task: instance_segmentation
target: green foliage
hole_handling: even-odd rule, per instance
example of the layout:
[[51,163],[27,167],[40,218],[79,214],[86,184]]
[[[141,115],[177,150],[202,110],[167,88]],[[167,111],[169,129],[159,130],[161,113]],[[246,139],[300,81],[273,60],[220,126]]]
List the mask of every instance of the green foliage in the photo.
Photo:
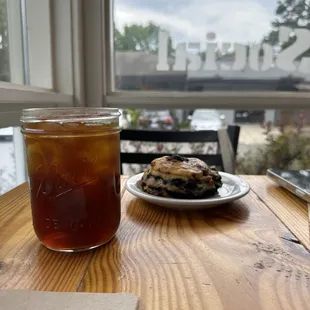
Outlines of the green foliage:
[[[279,43],[278,39],[279,29],[280,26],[285,26],[293,28],[303,28],[310,29],[310,4],[308,0],[280,0],[277,7],[276,12],[277,17],[272,24],[273,29],[264,40],[264,41],[269,43],[273,45],[277,45]],[[281,48],[284,49],[294,43],[297,37],[292,36],[289,40],[282,45]],[[308,51],[301,56],[302,57],[310,54],[310,52]]]
[[190,122],[186,121],[182,122],[180,122],[179,125],[179,129],[188,129],[189,131],[190,126]]
[[141,114],[141,110],[135,109],[129,109],[127,110],[128,116],[129,114],[131,128],[137,128],[138,122],[138,120]]
[[[148,25],[144,26],[136,24],[126,25],[124,27],[123,32],[122,32],[115,28],[115,47],[116,51],[143,51],[151,53],[157,53],[158,49],[158,35],[162,28],[150,22]],[[172,41],[170,37],[168,51],[169,55],[173,55]]]
[[310,139],[306,132],[304,132],[299,128],[287,127],[289,128],[282,128],[278,134],[272,134],[267,129],[266,136],[266,145],[258,148],[253,152],[250,151],[237,161],[237,174],[247,174],[264,175],[268,168],[281,169],[309,169],[310,165]]

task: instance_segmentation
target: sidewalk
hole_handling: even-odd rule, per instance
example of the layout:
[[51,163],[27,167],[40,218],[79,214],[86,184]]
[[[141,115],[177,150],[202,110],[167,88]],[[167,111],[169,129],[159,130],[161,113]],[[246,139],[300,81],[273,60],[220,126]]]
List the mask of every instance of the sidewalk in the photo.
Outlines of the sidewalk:
[[[255,150],[259,147],[263,146],[266,142],[266,136],[264,133],[265,131],[266,130],[259,125],[255,124],[239,124],[240,128],[240,132],[238,148],[238,157],[242,158],[247,152],[255,152]],[[277,134],[278,132],[278,128],[277,130],[276,128],[272,130],[272,133]]]
[[[240,128],[239,144],[250,145],[261,145],[265,143],[266,143],[266,135],[264,134],[265,130],[264,128],[257,124],[239,124]],[[308,126],[302,129],[303,134],[308,135],[310,138],[310,127]],[[279,129],[277,128],[273,128],[271,132],[271,133],[275,135],[279,134]]]
[[[260,126],[261,125],[253,124],[240,124],[240,129],[239,144],[243,144],[247,145],[252,144],[257,144],[261,145],[265,143],[266,141],[265,129]],[[276,133],[277,131],[276,129],[272,130]]]

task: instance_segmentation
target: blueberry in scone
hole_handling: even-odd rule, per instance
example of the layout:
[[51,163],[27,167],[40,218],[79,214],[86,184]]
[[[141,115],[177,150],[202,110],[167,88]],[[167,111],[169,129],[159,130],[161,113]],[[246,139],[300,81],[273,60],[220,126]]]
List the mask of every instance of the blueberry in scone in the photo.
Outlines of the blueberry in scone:
[[148,170],[144,172],[142,179],[140,183],[143,191],[153,195],[167,197],[189,199],[196,199],[209,197],[215,194],[218,188],[222,186],[221,176],[215,167],[210,167],[204,162],[197,158],[186,158],[179,155],[175,155],[171,156],[165,156],[155,159],[152,161]]

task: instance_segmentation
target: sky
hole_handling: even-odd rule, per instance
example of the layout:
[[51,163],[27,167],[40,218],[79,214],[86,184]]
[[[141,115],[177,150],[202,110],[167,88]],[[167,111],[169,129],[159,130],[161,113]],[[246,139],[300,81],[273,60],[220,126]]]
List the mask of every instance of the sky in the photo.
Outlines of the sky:
[[216,33],[216,42],[244,43],[257,43],[261,42],[263,37],[270,32],[271,26],[271,22],[275,19],[276,0],[114,0],[114,16],[115,24],[118,29],[122,29],[125,24],[140,24],[144,25],[151,21],[156,24],[169,31],[175,45],[180,42],[186,42],[194,41],[206,42],[206,33],[211,32]]

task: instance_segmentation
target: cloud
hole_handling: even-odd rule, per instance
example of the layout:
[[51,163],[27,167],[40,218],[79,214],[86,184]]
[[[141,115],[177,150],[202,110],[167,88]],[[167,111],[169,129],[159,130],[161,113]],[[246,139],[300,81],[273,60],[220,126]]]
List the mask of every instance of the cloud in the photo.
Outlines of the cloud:
[[266,0],[172,0],[168,1],[158,0],[149,1],[145,0],[115,0],[115,7],[114,7],[116,27],[120,29],[126,24],[146,24],[151,21],[159,25],[169,31],[175,44],[182,41],[198,41],[205,42],[207,32],[216,32],[218,42],[236,42],[241,43],[260,42],[265,35],[269,33],[274,16],[276,4],[276,0],[268,0],[268,6]]

